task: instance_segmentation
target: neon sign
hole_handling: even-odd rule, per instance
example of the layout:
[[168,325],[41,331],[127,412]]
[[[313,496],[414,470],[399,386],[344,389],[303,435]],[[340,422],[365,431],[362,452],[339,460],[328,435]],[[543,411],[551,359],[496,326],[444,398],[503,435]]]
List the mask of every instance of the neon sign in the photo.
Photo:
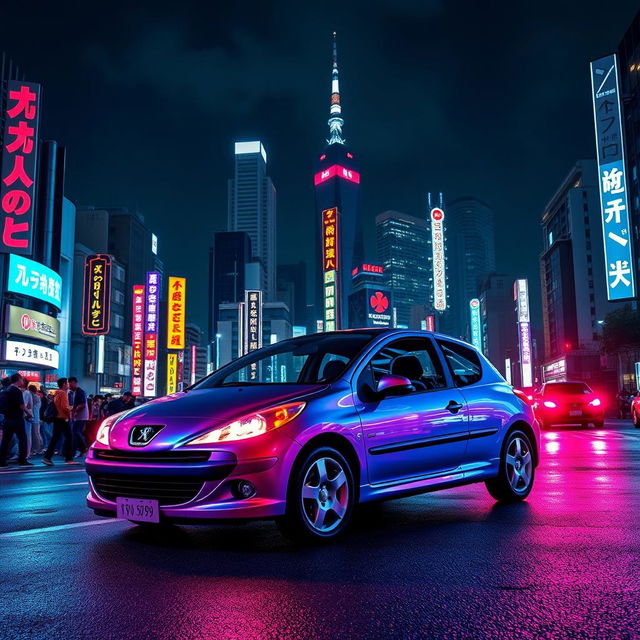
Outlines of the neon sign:
[[432,255],[434,298],[434,308],[439,311],[443,311],[447,308],[446,289],[445,252],[444,225],[444,219],[445,215],[443,210],[439,208],[433,208],[430,213],[431,223]]
[[322,241],[324,284],[324,331],[331,331],[339,328],[337,309],[338,301],[339,278],[337,276],[339,268],[339,234],[338,209],[334,207],[322,212]]
[[333,177],[339,177],[354,183],[359,184],[360,182],[360,175],[357,171],[345,168],[340,165],[333,165],[319,172],[314,177],[314,185],[318,185]]
[[532,351],[529,304],[528,287],[528,279],[517,279],[514,285],[514,290],[516,295],[519,345],[521,378],[521,387],[529,387],[533,386],[533,374]]
[[480,316],[480,301],[478,298],[474,298],[469,301],[470,314],[471,336],[471,341],[474,347],[480,351],[482,351],[481,321]]
[[111,258],[108,254],[88,255],[85,260],[84,275],[82,334],[95,336],[108,334],[110,326],[110,302],[111,280]]
[[9,81],[7,107],[4,115],[6,120],[0,177],[0,208],[2,213],[0,247],[0,252],[24,255],[32,255],[32,245],[35,185],[40,104],[40,85],[26,82]]
[[144,393],[145,397],[154,397],[157,392],[157,363],[158,319],[158,302],[160,287],[160,273],[155,271],[147,272],[146,284],[145,324],[144,329]]

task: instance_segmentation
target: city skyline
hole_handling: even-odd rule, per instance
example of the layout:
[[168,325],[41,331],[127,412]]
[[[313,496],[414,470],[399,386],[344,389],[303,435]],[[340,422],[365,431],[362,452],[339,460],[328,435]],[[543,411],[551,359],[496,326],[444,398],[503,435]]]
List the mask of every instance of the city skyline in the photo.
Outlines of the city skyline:
[[[470,194],[488,202],[496,214],[498,271],[520,272],[530,277],[532,298],[539,299],[538,255],[542,246],[539,212],[551,191],[579,157],[594,157],[588,74],[588,61],[615,48],[634,11],[631,5],[614,7],[606,24],[599,22],[595,4],[588,4],[578,16],[561,8],[542,27],[543,10],[508,9],[476,16],[486,28],[481,38],[458,22],[452,11],[433,4],[419,11],[408,7],[378,9],[370,18],[348,11],[333,25],[333,17],[319,15],[313,28],[301,9],[282,4],[278,16],[287,21],[299,20],[300,28],[279,30],[281,40],[266,42],[275,27],[272,14],[265,10],[245,19],[234,33],[205,34],[185,16],[171,25],[170,13],[161,11],[156,26],[137,36],[136,26],[143,17],[137,12],[111,18],[121,20],[125,46],[120,52],[113,51],[108,27],[94,35],[90,48],[86,36],[64,39],[65,28],[77,30],[87,16],[61,14],[65,19],[47,59],[37,53],[54,38],[40,26],[25,40],[3,32],[3,46],[29,77],[44,84],[44,131],[69,149],[67,193],[80,206],[89,203],[139,210],[157,231],[169,271],[181,271],[195,286],[189,315],[203,327],[208,323],[195,301],[206,296],[208,242],[213,232],[226,229],[226,180],[232,171],[234,141],[261,139],[269,150],[270,173],[279,189],[278,263],[289,263],[308,258],[294,237],[313,228],[313,186],[309,177],[318,148],[326,138],[326,96],[331,32],[336,29],[340,40],[344,114],[348,122],[347,142],[356,148],[363,167],[362,204],[367,259],[372,258],[376,215],[391,208],[422,218],[426,191],[444,191],[450,199]],[[562,84],[557,101],[542,105],[524,79],[537,76],[545,69],[547,93]],[[181,118],[181,104],[165,91],[180,82],[194,117],[185,119],[199,131],[189,139]],[[577,21],[571,46],[555,41],[551,52],[542,43],[569,20]],[[367,29],[380,13],[386,14],[385,37],[396,46],[368,47],[380,27]],[[164,138],[157,131],[172,129],[180,151],[153,154]],[[490,102],[503,77],[508,77],[511,90],[497,113]],[[511,237],[521,229],[535,240],[526,251],[513,247]],[[417,43],[417,26],[437,25],[428,45]],[[498,65],[496,74],[485,71],[497,48],[509,63]],[[501,22],[515,22],[509,34],[498,34]],[[168,72],[159,79],[152,71],[151,60]],[[521,137],[532,128],[539,133],[524,145]],[[78,78],[91,100],[79,100]],[[565,59],[567,66],[549,66],[547,60]],[[514,145],[507,155],[499,149],[509,139]],[[453,93],[445,79],[453,74],[457,79]],[[181,259],[184,246],[190,246],[190,262]],[[464,35],[447,41],[439,32]],[[92,129],[92,117],[101,119],[99,130]],[[277,71],[261,81],[268,68]],[[478,9],[469,6],[468,18]],[[190,214],[195,222],[183,225]],[[25,19],[16,14],[14,25]],[[420,78],[411,72],[420,66]],[[463,151],[462,138],[470,140]],[[101,148],[99,161],[93,149]]]

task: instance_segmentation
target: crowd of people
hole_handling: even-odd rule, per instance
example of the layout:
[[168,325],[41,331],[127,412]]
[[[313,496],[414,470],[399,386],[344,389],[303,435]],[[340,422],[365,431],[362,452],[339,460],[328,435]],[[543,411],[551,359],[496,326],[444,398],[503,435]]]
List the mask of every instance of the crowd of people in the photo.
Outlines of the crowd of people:
[[106,417],[134,407],[137,399],[128,391],[119,396],[106,395],[88,395],[79,385],[76,377],[58,378],[56,390],[47,392],[42,386],[27,383],[19,372],[2,379],[0,391],[0,468],[8,466],[9,462],[16,461],[20,467],[33,467],[32,459],[37,455],[42,455],[42,461],[45,465],[54,466],[53,457],[58,454],[64,457],[65,464],[81,464],[77,459],[83,456],[94,439],[101,421]]

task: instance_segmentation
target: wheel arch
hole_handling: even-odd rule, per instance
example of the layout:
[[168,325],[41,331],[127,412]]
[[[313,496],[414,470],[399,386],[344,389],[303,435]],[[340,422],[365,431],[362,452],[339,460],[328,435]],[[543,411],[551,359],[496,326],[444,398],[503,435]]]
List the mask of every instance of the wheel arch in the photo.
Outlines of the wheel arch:
[[347,438],[337,433],[325,433],[313,437],[304,445],[298,453],[293,463],[289,477],[287,489],[287,498],[289,496],[293,480],[297,475],[303,462],[312,450],[325,446],[333,448],[340,452],[346,459],[351,469],[354,479],[354,489],[356,496],[356,505],[359,500],[359,492],[361,476],[360,460],[355,448]]
[[534,430],[530,424],[523,420],[517,420],[511,424],[505,433],[502,444],[501,451],[501,457],[504,452],[504,448],[506,445],[507,439],[510,433],[516,430],[519,430],[525,433],[529,438],[533,446],[534,460],[534,466],[537,467],[539,463],[539,459],[538,442]]

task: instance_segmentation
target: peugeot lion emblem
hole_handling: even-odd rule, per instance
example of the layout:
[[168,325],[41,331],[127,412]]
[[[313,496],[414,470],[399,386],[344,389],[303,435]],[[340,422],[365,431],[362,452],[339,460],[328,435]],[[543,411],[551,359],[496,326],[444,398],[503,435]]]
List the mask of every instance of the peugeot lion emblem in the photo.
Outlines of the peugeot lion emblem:
[[132,446],[145,446],[156,436],[163,427],[159,425],[157,426],[152,426],[136,425],[131,429],[129,437],[129,444]]

